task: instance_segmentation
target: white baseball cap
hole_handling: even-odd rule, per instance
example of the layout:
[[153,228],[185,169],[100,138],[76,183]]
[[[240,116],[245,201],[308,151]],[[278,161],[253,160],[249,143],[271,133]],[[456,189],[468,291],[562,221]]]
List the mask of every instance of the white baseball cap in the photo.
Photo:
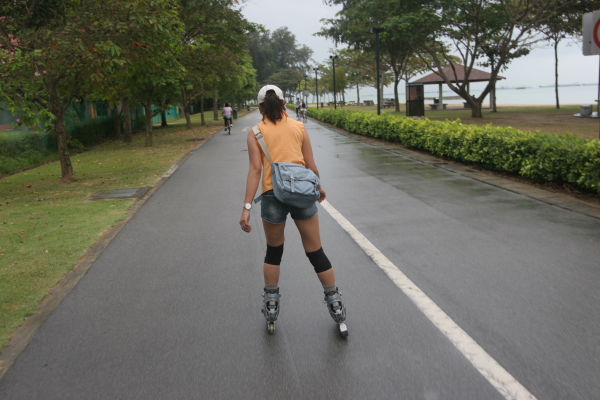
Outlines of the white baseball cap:
[[257,99],[259,104],[264,102],[264,101],[267,91],[272,90],[274,90],[275,93],[279,99],[283,100],[284,96],[282,90],[278,87],[274,85],[266,85],[261,88],[258,93]]

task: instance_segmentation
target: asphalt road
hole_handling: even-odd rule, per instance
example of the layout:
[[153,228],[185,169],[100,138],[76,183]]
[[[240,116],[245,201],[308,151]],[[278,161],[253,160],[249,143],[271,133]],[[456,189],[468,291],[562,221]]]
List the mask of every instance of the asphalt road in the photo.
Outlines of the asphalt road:
[[[288,220],[281,278],[282,306],[275,336],[268,336],[260,310],[262,289],[262,261],[265,245],[258,209],[252,211],[254,231],[246,235],[238,227],[247,165],[246,132],[259,118],[255,113],[236,121],[231,136],[219,133],[197,150],[142,207],[43,326],[0,383],[0,399],[503,399],[502,395],[388,277],[324,209],[320,208],[323,245],[334,266],[348,309],[349,339],[340,339],[324,305],[321,288],[303,252],[295,226]],[[595,399],[600,391],[600,221],[509,192],[356,140],[311,122],[307,123],[329,202],[341,213],[508,372],[538,399]]]

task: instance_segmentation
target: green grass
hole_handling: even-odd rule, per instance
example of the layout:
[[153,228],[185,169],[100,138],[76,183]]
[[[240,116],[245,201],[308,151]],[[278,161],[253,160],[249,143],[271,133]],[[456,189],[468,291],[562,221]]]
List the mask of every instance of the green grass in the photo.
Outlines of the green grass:
[[9,130],[4,129],[2,130],[0,130],[0,137],[7,137],[20,136],[22,131],[13,129],[7,129]]
[[7,344],[13,331],[30,315],[35,311],[39,302],[62,277],[75,266],[86,250],[96,242],[103,232],[126,218],[127,211],[134,203],[133,199],[111,200],[91,202],[86,200],[90,195],[101,190],[154,185],[175,162],[198,144],[185,139],[206,136],[220,127],[222,120],[213,121],[211,112],[207,117],[208,127],[198,126],[199,115],[193,115],[194,128],[187,130],[181,120],[172,121],[169,128],[154,128],[154,147],[144,148],[144,134],[136,134],[132,145],[116,141],[99,145],[88,151],[72,157],[76,181],[69,184],[59,181],[60,167],[57,161],[0,180],[0,349]]
[[8,130],[0,130],[0,139],[7,138],[18,138],[31,133],[36,133],[36,131],[26,129],[22,130],[18,129],[10,129]]

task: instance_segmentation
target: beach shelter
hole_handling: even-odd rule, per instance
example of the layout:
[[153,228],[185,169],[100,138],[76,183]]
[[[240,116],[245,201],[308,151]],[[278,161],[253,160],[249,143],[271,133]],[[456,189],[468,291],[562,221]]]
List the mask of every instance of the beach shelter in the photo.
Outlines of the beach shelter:
[[[435,84],[439,84],[439,103],[440,107],[443,107],[443,97],[442,84],[446,83],[439,73],[433,72],[411,83],[412,84],[423,84],[421,85]],[[465,79],[465,67],[462,65],[454,64],[454,70],[450,64],[440,71],[449,78],[451,83],[462,83]],[[472,82],[480,82],[489,81],[491,78],[491,73],[486,72],[472,67],[467,84],[468,85]],[[495,94],[495,85],[492,89],[490,99],[490,106],[492,106],[492,102]],[[503,77],[498,75],[495,80],[506,79]]]

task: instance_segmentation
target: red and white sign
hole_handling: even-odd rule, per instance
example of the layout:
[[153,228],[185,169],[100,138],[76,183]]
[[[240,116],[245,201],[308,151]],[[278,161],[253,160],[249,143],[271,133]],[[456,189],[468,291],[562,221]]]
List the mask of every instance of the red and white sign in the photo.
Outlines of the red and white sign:
[[584,14],[583,17],[583,55],[596,55],[600,54],[600,10],[598,10],[593,12]]

